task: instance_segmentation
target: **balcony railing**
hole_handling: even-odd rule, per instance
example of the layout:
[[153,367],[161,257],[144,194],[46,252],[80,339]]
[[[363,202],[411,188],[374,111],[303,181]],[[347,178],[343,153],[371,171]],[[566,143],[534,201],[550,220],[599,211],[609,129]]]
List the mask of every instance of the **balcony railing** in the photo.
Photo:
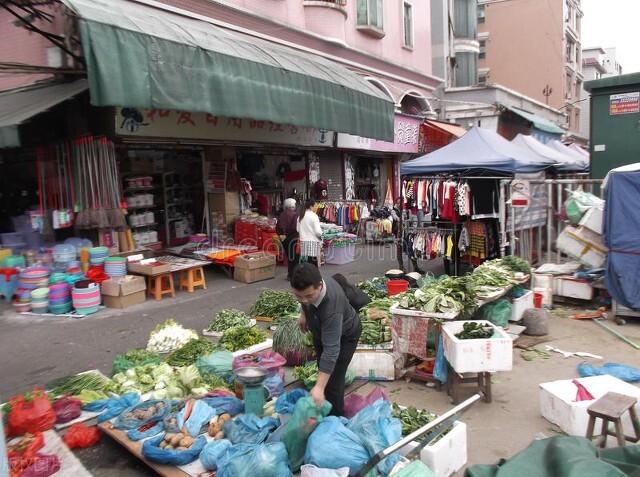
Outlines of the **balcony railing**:
[[[314,0],[314,2],[319,3],[325,3],[334,5],[344,7],[347,5],[347,0]],[[304,0],[302,1],[306,1],[308,0]]]

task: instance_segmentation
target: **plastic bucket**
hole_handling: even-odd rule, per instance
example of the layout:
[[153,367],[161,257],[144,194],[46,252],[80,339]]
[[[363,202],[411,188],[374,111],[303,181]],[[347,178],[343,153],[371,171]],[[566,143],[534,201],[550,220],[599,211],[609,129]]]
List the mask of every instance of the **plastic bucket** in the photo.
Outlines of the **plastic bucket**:
[[538,292],[534,293],[534,307],[537,308],[542,308],[542,306],[544,295],[541,293],[536,293]]
[[408,290],[409,286],[409,282],[405,280],[389,280],[387,283],[387,288],[388,296],[393,296],[404,292]]

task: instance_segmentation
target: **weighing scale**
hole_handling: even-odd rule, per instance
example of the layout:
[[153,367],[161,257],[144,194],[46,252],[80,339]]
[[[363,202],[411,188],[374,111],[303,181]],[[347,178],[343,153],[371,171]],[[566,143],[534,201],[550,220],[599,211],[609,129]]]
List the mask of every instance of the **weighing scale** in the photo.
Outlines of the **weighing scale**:
[[242,393],[245,409],[245,413],[252,413],[260,417],[262,416],[268,390],[262,385],[267,375],[267,371],[260,367],[242,367],[233,371],[236,377],[236,382],[242,385]]

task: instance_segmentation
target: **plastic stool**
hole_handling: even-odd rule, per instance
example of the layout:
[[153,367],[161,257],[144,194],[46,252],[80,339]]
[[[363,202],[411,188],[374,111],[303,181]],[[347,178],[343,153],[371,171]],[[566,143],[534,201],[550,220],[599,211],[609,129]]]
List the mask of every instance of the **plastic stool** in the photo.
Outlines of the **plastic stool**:
[[195,288],[200,286],[206,290],[207,288],[205,279],[203,269],[202,267],[195,267],[181,272],[180,283],[180,289],[186,289],[189,293],[193,293]]
[[[592,404],[587,410],[590,417],[589,419],[586,438],[592,441],[596,422],[598,418],[602,420],[602,426],[601,435],[596,436],[601,448],[606,447],[607,436],[611,435],[615,435],[619,446],[624,447],[627,441],[634,443],[640,441],[640,426],[635,408],[637,402],[637,398],[612,392],[609,392]],[[635,437],[626,436],[623,429],[621,417],[628,411],[634,428]],[[609,423],[613,423],[615,427],[615,434],[611,434],[609,427]]]
[[154,297],[157,300],[161,300],[164,295],[169,294],[173,297],[175,297],[175,293],[173,277],[172,273],[165,273],[158,275],[149,277],[149,295]]

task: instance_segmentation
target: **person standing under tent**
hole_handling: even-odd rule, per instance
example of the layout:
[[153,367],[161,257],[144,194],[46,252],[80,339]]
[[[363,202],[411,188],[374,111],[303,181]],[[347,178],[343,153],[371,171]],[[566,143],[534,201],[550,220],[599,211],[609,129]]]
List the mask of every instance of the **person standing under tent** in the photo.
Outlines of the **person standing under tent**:
[[301,261],[307,261],[318,266],[322,245],[322,231],[319,218],[317,214],[311,210],[315,202],[312,200],[307,200],[301,209],[298,215],[297,228],[299,235],[300,251]]
[[331,415],[342,416],[344,409],[345,376],[349,365],[355,352],[362,330],[362,325],[357,313],[350,303],[341,286],[332,278],[323,278],[316,266],[309,263],[301,263],[294,270],[291,281],[293,292],[302,306],[299,324],[303,332],[311,331],[319,369],[317,381],[310,393],[317,406],[322,406],[326,399],[332,406]]
[[280,237],[283,245],[284,253],[286,257],[288,267],[287,280],[290,280],[294,267],[299,263],[299,255],[297,252],[297,241],[298,237],[297,226],[297,222],[298,216],[296,212],[296,200],[292,198],[286,198],[283,204],[283,210],[280,215],[277,222],[276,230]]

